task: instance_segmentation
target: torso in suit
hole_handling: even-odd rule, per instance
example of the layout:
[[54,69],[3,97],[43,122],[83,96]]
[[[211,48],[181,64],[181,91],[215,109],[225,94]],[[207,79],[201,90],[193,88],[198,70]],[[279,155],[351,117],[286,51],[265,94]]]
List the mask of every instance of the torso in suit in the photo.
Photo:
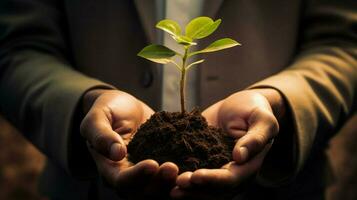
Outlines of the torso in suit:
[[[200,47],[203,48],[216,38],[229,37],[235,38],[243,43],[242,48],[236,48],[223,53],[207,55],[207,62],[200,67],[199,89],[200,93],[200,104],[205,107],[228,95],[279,71],[290,63],[297,48],[299,18],[302,11],[300,6],[301,2],[296,0],[287,2],[283,1],[264,2],[252,1],[231,1],[208,1],[204,2],[203,14],[215,18],[221,18],[223,22],[219,30],[209,39],[204,40]],[[161,83],[160,70],[150,65],[151,63],[138,58],[136,53],[148,43],[158,43],[155,14],[157,9],[152,1],[128,1],[84,2],[77,0],[66,2],[70,41],[72,45],[75,65],[77,69],[91,76],[97,77],[133,94],[158,109],[160,102],[160,95],[156,95],[161,91]],[[119,74],[123,71],[128,74],[138,74],[136,78]],[[152,81],[142,80],[147,79],[152,76]]]
[[[44,54],[52,56],[64,63],[65,68],[71,67],[89,77],[93,77],[100,80],[87,87],[83,80],[78,93],[103,82],[108,83],[139,98],[156,110],[160,108],[162,79],[159,67],[137,57],[137,52],[149,43],[160,43],[154,26],[156,22],[155,13],[155,4],[151,1],[110,0],[98,1],[67,0],[63,1],[49,0],[27,0],[16,3],[23,5],[20,15],[29,15],[28,19],[14,24],[4,16],[0,16],[0,22],[13,29],[7,27],[2,41],[18,42],[11,39],[11,35],[26,24],[30,27],[34,25],[31,34],[37,42],[45,45],[19,44],[26,48],[36,46],[36,56]],[[317,46],[326,40],[320,40],[320,29],[310,28],[320,19],[324,25],[328,18],[325,11],[331,8],[332,17],[343,22],[331,24],[337,29],[325,29],[329,33],[323,36],[328,37],[330,33],[336,33],[351,30],[337,25],[347,21],[355,24],[356,20],[345,16],[343,10],[356,9],[357,4],[347,1],[343,4],[325,1],[279,0],[270,1],[244,0],[226,0],[210,1],[204,1],[203,14],[216,19],[220,17],[223,21],[219,30],[198,48],[203,48],[216,38],[231,37],[241,42],[243,46],[207,56],[206,61],[199,69],[198,89],[199,93],[199,103],[202,109],[235,92],[245,88],[290,66],[296,62],[298,53],[304,55],[302,49]],[[260,194],[269,199],[323,199],[325,157],[323,151],[328,140],[339,126],[334,121],[343,121],[355,106],[353,99],[356,77],[345,72],[355,72],[356,67],[346,67],[342,64],[342,68],[336,68],[337,74],[326,79],[338,77],[342,74],[347,83],[339,86],[347,93],[347,97],[335,102],[346,107],[339,116],[333,115],[331,124],[326,125],[329,134],[321,137],[317,134],[325,129],[319,130],[315,123],[325,123],[325,109],[318,106],[309,108],[318,114],[310,118],[312,126],[308,125],[301,127],[301,123],[306,121],[299,112],[293,112],[296,128],[290,132],[297,132],[294,144],[298,147],[291,147],[293,152],[287,162],[292,162],[293,168],[290,172],[296,179],[292,183],[276,188],[268,188],[269,184],[262,185],[253,183],[239,195],[238,199],[258,199]],[[40,184],[43,192],[57,199],[101,199],[116,198],[114,192],[104,187],[99,178],[88,181],[78,181],[68,175],[68,161],[71,151],[67,150],[68,135],[55,132],[51,135],[44,126],[46,119],[33,122],[35,128],[31,129],[27,136],[33,142],[52,159],[47,166]],[[1,62],[6,70],[12,66],[18,66],[14,72],[3,70],[8,77],[18,77],[16,70],[23,71],[24,66],[15,64],[13,54],[6,53],[19,50],[3,42],[5,51],[0,52],[6,58]],[[300,104],[295,102],[290,93],[275,81],[278,76],[263,83],[260,86],[276,88],[285,94],[294,111]],[[308,85],[306,96],[316,102],[311,84],[302,74],[302,82]],[[26,113],[8,117],[12,122],[21,121],[28,118],[27,113],[13,110],[17,113]],[[45,115],[55,112],[42,109],[40,101],[29,109],[35,113],[40,106]],[[3,112],[10,113],[13,103],[6,102],[1,104]],[[24,85],[22,91],[12,95],[19,97],[23,94],[31,93]],[[1,90],[6,94],[12,94],[5,84]],[[335,112],[334,106],[327,105],[327,113]],[[349,59],[356,59],[351,52],[351,58],[338,57],[344,62]],[[337,57],[338,53],[326,51],[328,56]],[[305,67],[306,63],[297,63],[295,68]],[[83,78],[80,74],[69,80],[73,81]],[[332,40],[331,44],[345,50],[338,41],[335,45]],[[56,143],[54,147],[47,146],[45,141]],[[329,66],[320,64],[323,72]],[[44,99],[51,104],[52,100],[44,95]],[[38,39],[42,34],[49,37],[45,39]],[[35,56],[25,54],[25,60]],[[26,131],[25,123],[21,123],[22,130]],[[17,10],[5,3],[9,10]],[[72,70],[65,70],[65,74],[72,74]],[[346,39],[353,40],[357,39],[354,35]],[[284,77],[288,77],[296,71],[287,73]],[[73,107],[68,106],[68,111],[74,112]],[[72,133],[67,130],[70,125],[65,124],[66,132]],[[57,92],[68,87],[67,85],[60,88]],[[52,61],[53,65],[57,67],[57,61]],[[339,41],[339,35],[332,37]],[[52,77],[51,70],[46,76]],[[310,48],[318,52],[320,48]],[[35,135],[39,129],[42,134]],[[295,87],[306,87],[298,84]],[[351,3],[351,7],[343,5]],[[16,12],[10,12],[14,17]],[[51,84],[49,80],[44,85]],[[328,103],[331,97],[326,97]],[[59,141],[51,138],[61,138]]]

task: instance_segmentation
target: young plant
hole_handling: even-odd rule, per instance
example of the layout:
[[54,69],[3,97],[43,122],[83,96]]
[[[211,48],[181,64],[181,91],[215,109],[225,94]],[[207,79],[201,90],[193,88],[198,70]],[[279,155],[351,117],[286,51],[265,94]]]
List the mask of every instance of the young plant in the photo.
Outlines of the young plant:
[[[168,33],[177,43],[183,47],[184,53],[182,54],[171,49],[165,46],[155,44],[149,45],[142,49],[137,55],[156,63],[165,64],[172,63],[181,72],[180,89],[181,110],[182,114],[186,112],[185,109],[185,90],[186,74],[187,70],[193,66],[204,62],[204,60],[199,60],[188,64],[187,59],[194,55],[211,52],[217,51],[229,48],[236,46],[241,44],[232,39],[228,38],[220,39],[212,43],[204,49],[198,51],[190,52],[190,48],[195,45],[197,45],[196,40],[204,38],[210,35],[217,29],[221,22],[221,18],[215,21],[208,17],[202,16],[203,17],[198,17],[190,21],[185,28],[185,32],[183,35],[180,25],[175,21],[169,19],[165,19],[161,21],[156,24],[156,28],[160,29]],[[175,56],[179,56],[182,60],[181,64],[176,63],[172,58]]]

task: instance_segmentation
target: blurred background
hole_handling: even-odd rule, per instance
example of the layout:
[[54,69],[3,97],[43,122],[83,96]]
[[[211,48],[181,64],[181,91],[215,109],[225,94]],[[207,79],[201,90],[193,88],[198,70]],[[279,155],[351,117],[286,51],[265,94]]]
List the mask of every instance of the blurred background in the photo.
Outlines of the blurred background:
[[[37,182],[45,161],[45,157],[33,146],[29,143],[10,125],[4,119],[0,117],[0,200],[47,200],[48,198],[40,195],[37,191]],[[357,121],[357,115],[356,113],[344,128],[355,130],[353,135],[349,135],[343,130],[333,138],[327,153],[330,158],[334,174],[331,177],[333,181],[326,191],[327,200],[357,200],[357,124],[353,123]]]
[[0,200],[48,200],[37,192],[37,181],[45,163],[45,158],[33,145],[28,142],[5,120],[0,115]]

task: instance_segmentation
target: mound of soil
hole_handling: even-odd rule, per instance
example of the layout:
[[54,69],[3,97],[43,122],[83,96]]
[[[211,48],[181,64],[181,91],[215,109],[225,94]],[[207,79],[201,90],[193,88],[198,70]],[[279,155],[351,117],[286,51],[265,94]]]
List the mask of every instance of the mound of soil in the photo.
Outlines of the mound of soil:
[[197,109],[190,113],[172,112],[167,112],[163,111],[155,113],[151,118],[140,127],[128,145],[128,160],[134,163],[147,159],[151,159],[155,160],[160,164],[169,161],[175,163],[179,168],[181,173],[187,171],[193,171],[200,168],[218,168],[232,160],[232,152],[234,145],[234,139],[230,137],[220,129],[208,125],[205,119]]

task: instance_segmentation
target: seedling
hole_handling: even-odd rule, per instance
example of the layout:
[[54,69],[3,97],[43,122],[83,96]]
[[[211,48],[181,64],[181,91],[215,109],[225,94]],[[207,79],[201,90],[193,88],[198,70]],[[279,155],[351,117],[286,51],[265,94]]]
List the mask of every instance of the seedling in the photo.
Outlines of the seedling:
[[[165,46],[156,44],[149,45],[142,49],[137,55],[156,63],[165,64],[171,63],[181,72],[180,87],[181,114],[185,114],[185,92],[186,72],[193,66],[204,62],[203,59],[193,62],[189,64],[187,62],[188,58],[198,54],[208,53],[225,49],[240,45],[237,41],[229,38],[225,38],[217,40],[205,48],[201,50],[190,52],[191,47],[197,44],[196,40],[204,38],[210,35],[217,29],[221,22],[221,18],[215,21],[208,17],[202,16],[194,19],[189,22],[185,28],[185,33],[183,34],[182,30],[179,24],[175,21],[169,19],[165,19],[161,21],[156,24],[156,28],[160,29],[168,33],[177,43],[183,47],[183,54],[175,51]],[[180,64],[176,63],[173,59],[174,56],[179,56],[182,61]]]

